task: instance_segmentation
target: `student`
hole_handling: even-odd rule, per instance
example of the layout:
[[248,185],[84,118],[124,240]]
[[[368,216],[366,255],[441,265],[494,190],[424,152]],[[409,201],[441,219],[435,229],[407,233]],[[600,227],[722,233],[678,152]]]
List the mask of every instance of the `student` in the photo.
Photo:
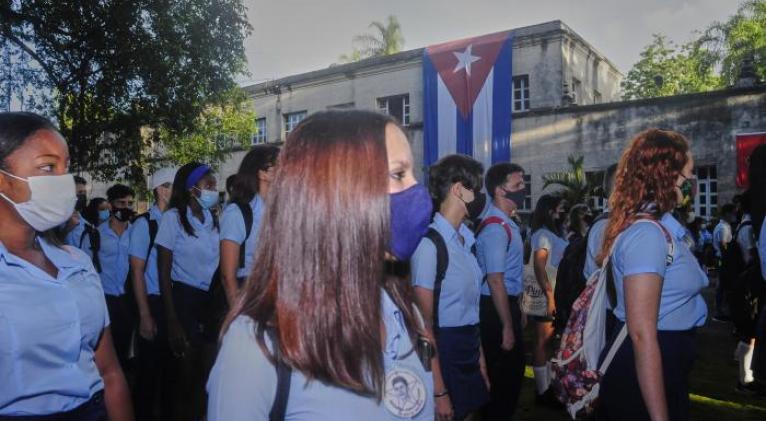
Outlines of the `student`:
[[478,234],[476,248],[478,261],[485,275],[480,302],[480,326],[483,348],[491,387],[489,404],[485,408],[485,420],[508,420],[514,413],[520,392],[525,366],[525,356],[522,335],[521,314],[518,299],[522,291],[523,243],[519,227],[511,218],[519,206],[523,205],[525,194],[524,171],[520,166],[510,163],[500,163],[492,166],[487,172],[485,179],[485,187],[492,201],[481,224],[487,224]]
[[[111,215],[111,211],[109,203],[105,198],[100,197],[96,197],[91,199],[82,214],[86,224],[90,224],[91,227],[97,227],[102,223],[107,221]],[[79,242],[83,239],[82,232],[75,245],[76,247],[81,248],[81,243]]]
[[554,297],[554,292],[558,265],[562,258],[568,242],[563,238],[560,228],[564,215],[563,201],[560,197],[552,195],[544,195],[539,198],[534,211],[531,224],[532,231],[531,244],[533,256],[533,266],[538,285],[545,295],[547,303],[547,314],[543,316],[529,316],[530,320],[534,322],[535,336],[535,343],[532,360],[533,370],[537,390],[536,403],[545,405],[560,406],[552,389],[549,388],[550,380],[548,361],[551,355],[551,344],[554,333],[553,321],[556,314],[556,305]]
[[6,420],[52,419],[90,421],[128,421],[133,419],[129,391],[113,347],[108,314],[100,280],[87,256],[75,247],[58,245],[52,230],[66,221],[71,215],[76,201],[74,179],[68,172],[69,154],[66,142],[56,128],[45,118],[29,113],[0,113],[0,345],[0,418]]
[[[736,220],[736,207],[730,203],[722,206],[719,222],[713,231],[713,247],[715,251],[716,261],[716,267],[719,268],[719,274],[722,266],[721,260],[730,243],[733,239],[733,232],[732,225]],[[716,311],[713,320],[720,321],[730,321],[725,298],[727,293],[731,286],[727,280],[727,276],[720,276],[716,288],[715,305]]]
[[[585,264],[583,272],[584,277],[587,281],[598,267],[596,263],[596,257],[600,252],[603,241],[603,236],[604,230],[608,221],[609,210],[607,206],[603,212],[593,223],[588,234],[587,252]],[[617,164],[612,164],[607,169],[604,176],[604,180],[603,189],[605,198],[609,199],[613,191],[617,166]]]
[[273,181],[276,160],[280,149],[272,145],[255,145],[244,157],[238,172],[233,178],[229,205],[225,208],[221,218],[220,243],[221,259],[220,263],[222,283],[225,291],[228,307],[232,306],[247,275],[252,271],[255,250],[265,205],[265,198]]
[[[657,129],[649,129],[636,135],[623,154],[617,172],[615,190],[610,199],[610,218],[605,231],[602,249],[597,261],[602,263],[611,250],[610,265],[613,277],[611,300],[613,313],[617,320],[612,337],[627,323],[628,336],[619,348],[600,385],[598,420],[689,420],[689,376],[696,353],[695,329],[703,325],[707,316],[707,308],[700,291],[708,285],[708,279],[689,248],[684,245],[685,227],[670,214],[678,203],[693,200],[688,185],[693,173],[694,162],[687,140],[677,132]],[[649,219],[658,223],[633,223],[640,219]]]
[[407,262],[426,231],[432,206],[428,191],[414,180],[412,153],[404,131],[391,117],[369,111],[325,111],[308,117],[291,132],[281,152],[262,227],[253,271],[225,324],[220,351],[208,382],[208,421],[285,419],[294,420],[434,420],[432,376],[419,358],[428,359],[432,345],[411,301],[409,284],[400,279],[385,275],[386,259]]
[[107,200],[110,204],[111,214],[109,219],[98,226],[95,235],[83,234],[81,249],[89,255],[100,275],[110,317],[115,349],[124,369],[126,367],[133,328],[133,316],[127,300],[125,284],[129,273],[129,258],[128,253],[130,238],[129,229],[130,221],[134,215],[133,207],[134,201],[134,191],[125,185],[117,184],[107,189]]
[[593,218],[590,208],[584,204],[577,204],[572,207],[569,212],[568,219],[569,223],[567,224],[568,230],[566,234],[566,240],[569,242],[577,241],[583,239],[587,234]]
[[84,217],[84,213],[87,202],[87,182],[82,176],[74,176],[76,195],[77,199],[74,212],[63,227],[64,229],[64,241],[66,244],[78,247],[79,241],[85,228],[87,221]]
[[[136,217],[131,230],[129,251],[133,290],[136,303],[139,322],[136,339],[136,377],[135,394],[137,418],[141,420],[171,420],[169,404],[167,370],[169,351],[167,341],[166,324],[160,292],[157,262],[157,251],[154,245],[162,216],[169,204],[176,168],[161,168],[151,175],[149,186],[154,198],[154,202],[149,211]],[[161,411],[156,418],[153,409],[157,398],[160,402],[159,407]]]
[[180,168],[175,176],[168,210],[162,215],[155,241],[160,289],[165,315],[169,345],[175,361],[172,377],[176,383],[174,389],[173,412],[176,419],[186,421],[195,419],[201,415],[204,405],[204,378],[207,372],[206,357],[207,350],[204,327],[209,316],[211,299],[209,290],[219,262],[218,222],[209,210],[218,204],[217,180],[209,166],[197,163],[189,163]]
[[[465,155],[450,155],[441,159],[429,169],[429,188],[433,201],[438,207],[426,238],[421,241],[411,260],[411,277],[415,292],[416,301],[436,339],[438,364],[433,366],[435,391],[445,391],[445,395],[435,400],[437,416],[461,420],[478,410],[489,400],[485,363],[481,346],[479,326],[479,303],[483,273],[472,251],[476,239],[470,229],[464,224],[464,220],[474,220],[483,209],[484,200],[480,200],[483,169],[481,163]],[[444,256],[439,263],[440,253]]]

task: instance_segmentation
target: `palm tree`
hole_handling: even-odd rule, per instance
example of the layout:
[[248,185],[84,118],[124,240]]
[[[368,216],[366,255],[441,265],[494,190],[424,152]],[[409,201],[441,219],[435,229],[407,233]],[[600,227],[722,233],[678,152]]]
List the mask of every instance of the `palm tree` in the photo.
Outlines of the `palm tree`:
[[554,193],[562,197],[568,202],[570,206],[581,203],[587,204],[591,197],[602,194],[602,187],[603,173],[590,174],[585,172],[583,168],[584,157],[580,156],[569,155],[568,160],[570,171],[555,172],[542,176],[544,183],[543,189],[553,185],[563,187]]
[[396,16],[388,15],[386,24],[374,20],[368,27],[374,29],[374,33],[361,34],[354,36],[353,40],[354,48],[350,55],[342,55],[339,59],[343,62],[352,62],[371,57],[377,57],[389,55],[397,53],[401,51],[405,41],[402,34],[401,27]]

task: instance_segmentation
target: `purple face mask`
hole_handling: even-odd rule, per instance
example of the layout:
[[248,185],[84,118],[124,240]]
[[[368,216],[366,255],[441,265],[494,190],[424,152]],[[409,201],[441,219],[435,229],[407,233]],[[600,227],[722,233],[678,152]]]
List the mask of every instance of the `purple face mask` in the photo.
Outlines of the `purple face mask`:
[[407,261],[414,252],[420,241],[427,231],[432,213],[432,202],[428,191],[419,183],[405,190],[391,195],[390,196],[391,226],[391,252],[399,261]]

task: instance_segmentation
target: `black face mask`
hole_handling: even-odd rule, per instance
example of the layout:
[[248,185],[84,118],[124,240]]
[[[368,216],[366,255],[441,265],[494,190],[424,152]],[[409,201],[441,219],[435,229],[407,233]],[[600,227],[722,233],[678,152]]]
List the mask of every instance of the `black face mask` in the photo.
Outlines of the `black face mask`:
[[127,208],[124,208],[120,209],[116,209],[112,210],[112,214],[115,218],[116,219],[121,222],[127,222],[131,220],[131,219],[135,214],[135,212],[131,209]]
[[467,218],[470,220],[474,220],[478,219],[484,209],[486,205],[486,194],[479,191],[474,193],[474,200],[471,202],[466,204],[467,212],[468,213]]
[[503,188],[505,198],[514,202],[517,208],[522,208],[524,204],[525,194],[525,190],[523,189],[513,192],[508,191]]
[[87,198],[86,194],[78,194],[76,195],[77,199],[75,206],[75,208],[78,212],[82,212],[85,208],[87,203]]

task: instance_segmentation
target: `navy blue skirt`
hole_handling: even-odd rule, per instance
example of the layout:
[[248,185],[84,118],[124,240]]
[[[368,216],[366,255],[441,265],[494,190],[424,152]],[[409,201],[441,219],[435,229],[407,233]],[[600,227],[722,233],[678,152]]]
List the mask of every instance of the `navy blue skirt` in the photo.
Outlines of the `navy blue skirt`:
[[436,338],[441,372],[453,406],[456,420],[461,420],[473,412],[478,410],[489,401],[489,393],[480,371],[479,359],[481,338],[478,325],[455,327],[442,327],[437,329]]
[[[640,389],[635,364],[634,348],[630,336],[627,336],[601,381],[596,421],[615,421],[650,420]],[[696,329],[681,331],[658,331],[657,336],[662,360],[664,387],[670,421],[689,421],[689,376],[696,358]],[[602,360],[617,334],[621,329],[624,322],[617,321],[613,327],[611,338],[601,356]]]
[[108,419],[103,395],[103,391],[99,391],[87,402],[72,410],[62,413],[53,414],[38,416],[4,416],[0,415],[0,421],[107,421]]

